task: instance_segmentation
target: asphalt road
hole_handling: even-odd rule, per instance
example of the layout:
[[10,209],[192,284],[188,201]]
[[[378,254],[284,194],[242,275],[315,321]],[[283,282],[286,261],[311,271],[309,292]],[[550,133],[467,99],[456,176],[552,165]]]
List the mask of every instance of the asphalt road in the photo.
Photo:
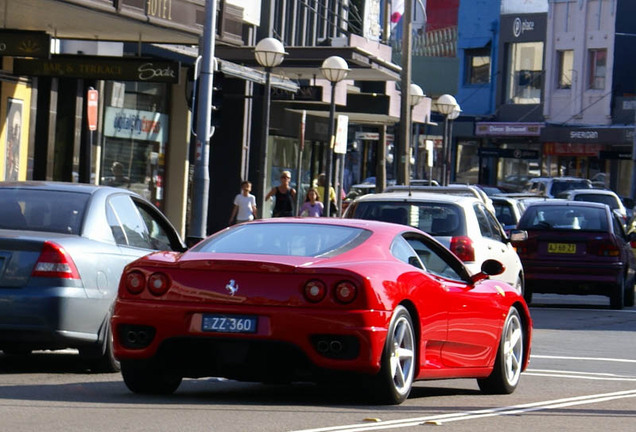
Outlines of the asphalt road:
[[301,431],[305,432],[402,431],[421,431],[428,427],[442,427],[446,431],[488,431],[493,430],[538,431],[543,430],[566,431],[630,431],[636,428],[636,308],[627,308],[622,311],[609,310],[606,297],[589,297],[537,295],[531,309],[535,325],[531,364],[514,395],[488,396],[480,394],[475,380],[426,381],[416,384],[409,399],[401,406],[372,406],[361,403],[345,391],[310,385],[275,386],[213,379],[186,380],[174,395],[158,397],[139,396],[129,392],[118,374],[90,374],[74,352],[52,353],[35,353],[28,357],[12,357],[0,355],[0,431],[172,431]]

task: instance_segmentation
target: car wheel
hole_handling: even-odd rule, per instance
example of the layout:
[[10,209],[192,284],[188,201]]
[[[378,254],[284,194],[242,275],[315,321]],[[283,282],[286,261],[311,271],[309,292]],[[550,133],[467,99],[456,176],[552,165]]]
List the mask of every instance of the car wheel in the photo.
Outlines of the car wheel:
[[523,277],[521,273],[520,273],[517,278],[514,288],[519,294],[524,295],[524,286]]
[[635,294],[634,279],[632,278],[626,285],[625,289],[624,300],[624,305],[627,307],[633,307],[635,303]]
[[414,378],[416,356],[416,340],[411,317],[407,309],[399,305],[395,310],[389,328],[382,356],[381,369],[375,378],[374,393],[379,402],[389,404],[400,404],[409,396]]
[[524,286],[523,295],[527,305],[531,305],[533,294],[531,286],[530,288],[527,284]]
[[625,279],[621,278],[620,282],[616,284],[616,285],[612,287],[613,291],[610,295],[610,309],[621,310],[624,305],[625,283]]
[[504,323],[502,334],[493,370],[487,378],[477,380],[480,389],[483,393],[490,394],[511,394],[516,388],[519,381],[523,363],[524,347],[524,333],[520,317],[516,308],[512,307]]
[[105,320],[102,329],[99,343],[97,347],[83,348],[79,350],[81,357],[85,359],[91,371],[95,373],[107,373],[118,372],[120,369],[120,362],[115,358],[113,350],[113,337],[110,324],[110,315],[108,315]]
[[127,360],[121,362],[121,372],[125,383],[129,390],[135,393],[144,394],[170,394],[174,393],[181,383],[183,377],[168,372],[165,368],[154,365],[150,362],[144,361]]

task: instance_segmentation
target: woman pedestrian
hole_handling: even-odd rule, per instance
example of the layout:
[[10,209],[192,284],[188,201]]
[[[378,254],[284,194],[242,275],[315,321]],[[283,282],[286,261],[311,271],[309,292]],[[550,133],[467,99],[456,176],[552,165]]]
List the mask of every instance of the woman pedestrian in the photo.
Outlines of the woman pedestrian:
[[322,202],[320,202],[320,197],[316,189],[310,188],[307,192],[305,201],[301,207],[300,216],[321,217],[323,210],[324,206]]
[[236,223],[240,223],[250,221],[254,219],[257,211],[255,196],[251,194],[251,182],[247,181],[243,181],[241,184],[241,193],[237,194],[234,199],[234,204],[229,222],[230,226],[236,217]]
[[275,203],[273,211],[273,217],[284,217],[293,216],[293,205],[296,195],[296,190],[290,186],[291,175],[291,171],[282,171],[280,179],[280,185],[272,188],[265,198],[265,201],[269,200],[272,196],[275,196]]

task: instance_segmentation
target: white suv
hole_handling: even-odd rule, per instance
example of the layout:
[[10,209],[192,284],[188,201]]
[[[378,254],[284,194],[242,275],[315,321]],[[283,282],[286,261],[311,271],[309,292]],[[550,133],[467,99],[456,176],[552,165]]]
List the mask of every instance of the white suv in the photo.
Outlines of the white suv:
[[461,259],[472,273],[478,273],[484,260],[494,259],[504,264],[505,272],[493,278],[505,281],[523,293],[524,277],[522,264],[515,250],[510,243],[502,227],[493,214],[480,199],[473,197],[413,191],[396,191],[392,192],[366,195],[358,198],[350,204],[343,217],[386,221],[415,227],[430,234],[447,247]]
[[537,177],[529,180],[524,189],[524,192],[528,192],[547,197],[553,198],[565,191],[572,189],[592,189],[592,185],[591,180],[574,177],[562,176],[564,177]]

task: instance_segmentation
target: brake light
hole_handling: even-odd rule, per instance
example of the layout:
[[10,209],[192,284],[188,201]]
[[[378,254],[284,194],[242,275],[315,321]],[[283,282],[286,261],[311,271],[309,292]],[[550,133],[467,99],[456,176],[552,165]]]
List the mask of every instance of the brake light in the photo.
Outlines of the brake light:
[[170,285],[170,281],[167,275],[160,273],[153,273],[148,280],[148,289],[150,293],[156,296],[160,296],[164,294],[168,291]]
[[336,284],[335,291],[335,296],[338,302],[345,304],[350,303],[354,300],[357,294],[357,289],[356,285],[351,282],[347,281],[341,281]]
[[591,255],[599,256],[604,257],[616,257],[620,256],[620,249],[612,242],[607,240],[601,241],[588,241],[587,248],[587,253]]
[[144,290],[146,282],[145,277],[143,273],[139,271],[132,271],[125,276],[125,286],[128,292],[135,295],[140,294]]
[[304,287],[304,296],[309,302],[316,303],[324,299],[327,291],[326,286],[323,282],[319,280],[314,279],[307,282]]
[[32,277],[64,278],[65,279],[80,279],[79,273],[72,259],[65,249],[59,245],[50,241],[46,241],[43,246],[42,250],[32,272]]
[[472,240],[468,237],[464,236],[457,236],[451,238],[450,249],[458,258],[464,262],[470,262],[475,260],[475,253]]

